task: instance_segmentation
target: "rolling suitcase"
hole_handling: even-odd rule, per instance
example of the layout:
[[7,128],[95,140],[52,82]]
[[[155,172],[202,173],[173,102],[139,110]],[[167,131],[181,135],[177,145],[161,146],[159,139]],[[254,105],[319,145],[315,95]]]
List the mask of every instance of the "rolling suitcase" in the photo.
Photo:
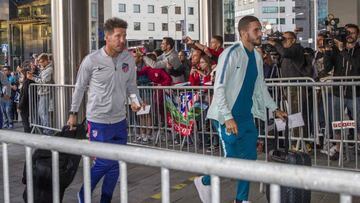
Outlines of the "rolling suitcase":
[[[288,122],[286,123],[285,138],[285,149],[279,149],[278,144],[278,133],[275,133],[275,141],[276,149],[269,152],[269,161],[274,162],[286,164],[298,165],[305,166],[311,166],[311,158],[308,154],[301,152],[289,150],[289,133]],[[310,203],[311,199],[311,191],[302,189],[294,188],[283,186],[281,186],[281,203]],[[270,199],[270,188],[268,184],[266,190],[266,194],[268,202]]]

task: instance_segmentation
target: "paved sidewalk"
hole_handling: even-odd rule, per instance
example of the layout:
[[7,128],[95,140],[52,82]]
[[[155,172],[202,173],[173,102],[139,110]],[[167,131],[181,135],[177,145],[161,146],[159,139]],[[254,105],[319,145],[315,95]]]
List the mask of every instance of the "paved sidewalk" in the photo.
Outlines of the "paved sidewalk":
[[[160,168],[148,167],[132,164],[128,166],[128,181],[129,203],[160,203],[161,181]],[[10,184],[11,202],[23,202],[22,198],[22,194],[24,190],[24,186],[21,181],[25,159],[25,149],[21,146],[9,144],[8,149],[10,169]],[[192,180],[197,174],[178,171],[170,171],[171,178],[170,183],[172,187],[171,190],[171,202],[184,203],[196,203],[200,202],[198,195]],[[64,203],[77,203],[76,195],[82,183],[82,165],[80,165],[76,176],[73,182],[65,192]],[[228,203],[232,203],[235,192],[235,181],[228,179],[222,179],[221,184],[221,202]],[[319,192],[312,192],[312,203],[334,203],[339,202],[339,196],[335,194],[331,194]],[[259,192],[259,183],[252,183],[251,185],[250,200],[254,203],[267,203],[266,198],[264,194]],[[101,183],[100,182],[92,197],[94,202],[99,202],[101,187]],[[3,202],[3,191],[2,168],[0,166],[0,202]],[[119,183],[114,193],[113,202],[120,202],[120,194]],[[352,203],[360,203],[360,198],[354,198]],[[22,130],[19,127],[14,130]]]

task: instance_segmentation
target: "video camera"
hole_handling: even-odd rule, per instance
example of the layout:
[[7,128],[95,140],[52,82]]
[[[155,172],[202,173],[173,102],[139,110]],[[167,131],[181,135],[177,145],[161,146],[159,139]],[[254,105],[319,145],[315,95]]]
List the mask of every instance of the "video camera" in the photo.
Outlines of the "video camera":
[[326,32],[324,33],[323,33],[326,37],[324,40],[324,46],[331,47],[333,47],[335,44],[334,39],[339,40],[337,41],[345,42],[348,35],[350,34],[345,27],[338,27],[339,22],[340,22],[339,18],[335,18],[331,13],[330,15],[329,13],[328,18],[325,22],[325,24],[327,27],[328,28]]
[[267,35],[268,36],[263,39],[266,40],[270,40],[275,41],[280,43],[281,42],[284,40],[283,33],[282,33],[278,31],[274,32],[273,32]]
[[[276,31],[277,32],[272,32],[262,39],[263,41],[267,41],[271,40],[272,41],[277,41],[275,42],[280,43],[284,40],[283,33]],[[268,43],[264,43],[261,45],[261,49],[267,54],[272,55],[270,56],[275,56],[279,55],[276,48],[272,45]]]

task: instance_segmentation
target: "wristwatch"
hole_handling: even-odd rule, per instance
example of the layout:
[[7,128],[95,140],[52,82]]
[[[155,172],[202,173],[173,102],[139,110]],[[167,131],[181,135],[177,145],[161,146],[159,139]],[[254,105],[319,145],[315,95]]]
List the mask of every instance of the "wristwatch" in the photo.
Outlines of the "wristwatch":
[[75,115],[75,117],[78,113],[79,112],[75,112],[71,111],[70,110],[69,115]]

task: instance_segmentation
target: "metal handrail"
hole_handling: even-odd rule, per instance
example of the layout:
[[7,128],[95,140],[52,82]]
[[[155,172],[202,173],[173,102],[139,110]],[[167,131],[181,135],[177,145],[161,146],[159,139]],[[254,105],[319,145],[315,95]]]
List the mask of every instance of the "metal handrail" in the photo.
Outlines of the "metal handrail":
[[[28,152],[30,148],[40,148],[54,151],[82,155],[87,162],[89,157],[100,157],[113,160],[120,160],[120,163],[131,163],[158,167],[162,167],[162,183],[167,183],[169,178],[168,169],[172,169],[207,174],[211,174],[213,178],[223,177],[269,183],[273,186],[272,194],[279,198],[280,192],[278,189],[279,185],[301,188],[312,190],[337,193],[341,194],[340,199],[345,201],[353,195],[360,195],[360,174],[355,172],[343,171],[302,166],[289,165],[259,161],[253,161],[229,158],[213,157],[181,152],[167,151],[144,148],[93,142],[86,140],[77,140],[55,137],[35,135],[12,131],[0,130],[0,141],[7,150],[7,143],[12,143],[26,146]],[[215,193],[219,195],[220,185],[220,181],[214,181],[212,188]],[[164,194],[170,190],[163,188],[163,195],[167,198],[169,194]],[[3,162],[8,164],[8,157],[4,157]],[[8,170],[8,165],[4,167],[4,175]],[[4,186],[9,188],[9,183],[5,183]],[[91,169],[87,166],[84,172]],[[31,167],[27,172],[31,175]],[[53,157],[58,158],[53,152]],[[89,188],[89,183],[84,186]],[[27,159],[31,158],[31,156],[27,156]],[[27,160],[28,164],[32,160]],[[87,183],[89,180],[83,180]],[[127,174],[121,173],[123,176]]]

